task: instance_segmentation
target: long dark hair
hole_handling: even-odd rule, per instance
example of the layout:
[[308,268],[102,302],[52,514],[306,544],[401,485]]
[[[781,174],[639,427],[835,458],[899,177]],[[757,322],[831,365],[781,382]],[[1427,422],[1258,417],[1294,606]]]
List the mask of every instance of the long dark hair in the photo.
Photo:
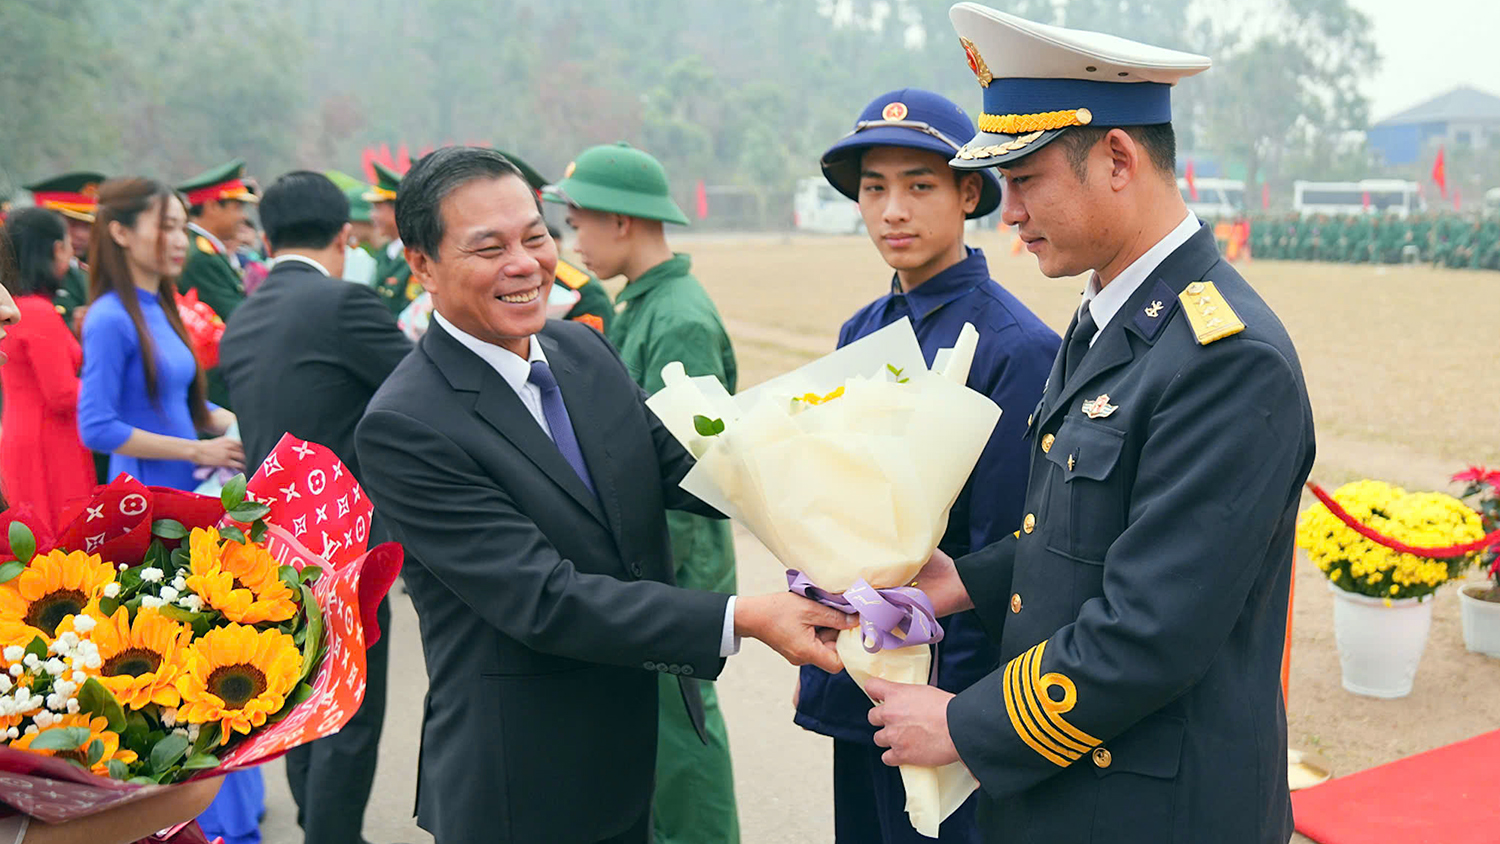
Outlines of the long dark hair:
[[[177,201],[186,206],[185,200],[164,183],[139,177],[107,180],[100,186],[95,226],[91,237],[88,263],[90,269],[89,300],[91,304],[107,292],[115,292],[135,326],[148,394],[154,401],[158,399],[158,378],[154,342],[144,320],[126,252],[110,235],[109,224],[113,221],[133,230],[142,212],[154,211],[158,216],[158,257],[164,256],[166,232],[164,225],[169,201]],[[168,323],[187,348],[192,346],[178,310],[175,278],[163,275],[157,296]],[[195,424],[202,430],[210,425],[204,371],[195,363],[196,373],[189,389],[189,408]]]
[[17,267],[15,278],[7,286],[15,296],[33,295],[54,296],[60,282],[54,273],[55,261],[55,245],[67,237],[67,228],[60,214],[47,209],[34,207],[20,210],[8,216],[7,225],[13,245]]

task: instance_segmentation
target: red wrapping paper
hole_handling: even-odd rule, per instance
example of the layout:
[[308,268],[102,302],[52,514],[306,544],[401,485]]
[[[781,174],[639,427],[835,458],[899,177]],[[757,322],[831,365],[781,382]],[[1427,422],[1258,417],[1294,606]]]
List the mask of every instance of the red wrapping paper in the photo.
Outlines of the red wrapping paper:
[[[271,507],[262,544],[284,566],[321,565],[325,573],[312,586],[324,620],[326,655],[311,680],[313,695],[276,723],[263,728],[234,748],[218,768],[195,775],[194,780],[217,776],[273,760],[290,749],[338,732],[359,708],[365,692],[365,650],[381,636],[375,612],[399,573],[404,553],[398,544],[386,543],[366,552],[372,507],[348,471],[328,449],[286,435],[247,485],[248,496]],[[112,562],[139,563],[151,542],[150,526],[157,520],[173,519],[189,529],[229,523],[219,498],[147,486],[124,474],[66,510],[67,522],[55,539],[35,530],[39,554],[58,548],[88,551]],[[83,817],[150,796],[174,785],[137,786],[92,774],[57,758],[0,746],[0,806],[51,823]],[[150,840],[185,844],[207,844],[195,823],[189,823]],[[17,521],[36,526],[21,510],[0,513],[0,531]],[[8,547],[1,544],[4,559],[11,558]]]

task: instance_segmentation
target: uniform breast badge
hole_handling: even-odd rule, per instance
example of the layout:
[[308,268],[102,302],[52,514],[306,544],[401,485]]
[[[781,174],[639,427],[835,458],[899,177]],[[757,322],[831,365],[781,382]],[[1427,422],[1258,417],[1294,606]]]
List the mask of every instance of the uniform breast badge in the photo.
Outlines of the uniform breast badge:
[[1118,406],[1109,404],[1109,394],[1103,394],[1095,399],[1085,401],[1082,406],[1083,413],[1090,419],[1107,418],[1117,410]]

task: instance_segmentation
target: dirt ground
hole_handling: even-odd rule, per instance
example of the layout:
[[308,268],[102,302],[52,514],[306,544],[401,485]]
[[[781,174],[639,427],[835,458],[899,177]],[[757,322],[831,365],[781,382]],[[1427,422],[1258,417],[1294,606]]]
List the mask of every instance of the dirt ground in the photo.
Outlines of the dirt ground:
[[[1420,489],[1448,489],[1447,476],[1470,462],[1500,463],[1500,342],[1500,273],[1261,262],[1240,267],[1284,320],[1300,351],[1317,418],[1320,457],[1313,478],[1329,486],[1360,477],[1377,477]],[[1443,589],[1436,603],[1432,632],[1410,697],[1392,702],[1362,698],[1343,691],[1332,629],[1331,596],[1315,567],[1298,560],[1289,709],[1290,743],[1324,758],[1340,776],[1485,732],[1500,726],[1500,662],[1464,652],[1454,586]],[[678,244],[694,256],[695,271],[718,303],[736,343],[743,388],[831,350],[840,322],[885,289],[889,273],[865,238],[690,237]],[[790,696],[796,670],[753,641],[729,665],[718,683],[732,741],[744,844],[804,844],[833,840],[828,740],[792,726]],[[414,614],[405,596],[396,595],[392,643],[392,688],[376,788],[367,816],[366,835],[372,842],[431,842],[411,821],[419,717],[425,682]],[[993,275],[1061,332],[1082,287],[1081,280],[1045,280],[1029,255],[1010,256],[1007,238],[985,233],[970,239],[989,254]],[[780,565],[752,538],[737,530],[741,592],[751,594],[784,588]],[[279,763],[266,767],[270,796],[264,839],[273,844],[300,841]]]

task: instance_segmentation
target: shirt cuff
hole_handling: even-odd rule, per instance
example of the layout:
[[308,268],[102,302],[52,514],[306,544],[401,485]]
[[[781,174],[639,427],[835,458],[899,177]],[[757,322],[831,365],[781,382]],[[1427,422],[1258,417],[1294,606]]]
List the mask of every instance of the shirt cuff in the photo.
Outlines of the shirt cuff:
[[741,645],[741,637],[734,634],[734,610],[737,596],[731,595],[727,600],[719,653],[721,658],[726,658],[739,652]]

